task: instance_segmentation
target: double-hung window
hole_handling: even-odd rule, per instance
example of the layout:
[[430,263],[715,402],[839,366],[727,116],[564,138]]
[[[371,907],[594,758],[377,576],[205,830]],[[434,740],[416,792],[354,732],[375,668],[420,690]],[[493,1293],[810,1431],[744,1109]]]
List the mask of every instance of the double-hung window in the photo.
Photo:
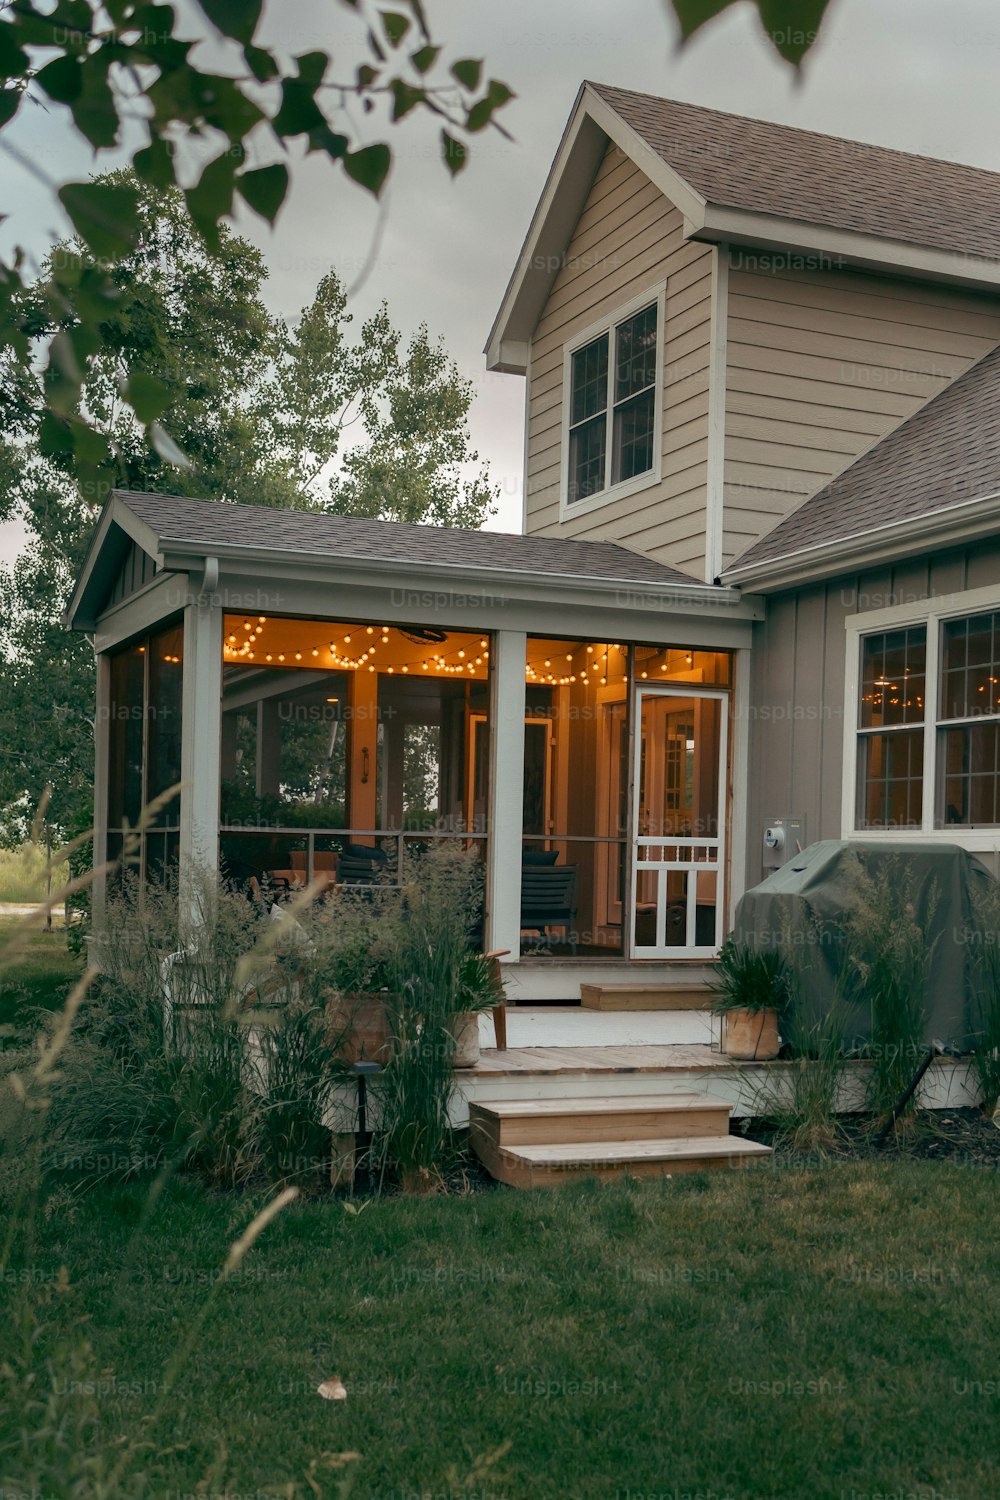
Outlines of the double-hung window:
[[858,666],[854,743],[853,828],[859,830],[973,831],[1000,828],[1000,608],[956,607],[958,596],[925,604],[922,620],[909,611],[909,618],[888,629],[866,630],[864,617],[850,622]]
[[660,340],[663,298],[656,296],[597,331],[592,329],[567,352],[567,393],[565,506],[568,512],[585,501],[608,498],[656,479],[658,471],[659,386],[661,373]]

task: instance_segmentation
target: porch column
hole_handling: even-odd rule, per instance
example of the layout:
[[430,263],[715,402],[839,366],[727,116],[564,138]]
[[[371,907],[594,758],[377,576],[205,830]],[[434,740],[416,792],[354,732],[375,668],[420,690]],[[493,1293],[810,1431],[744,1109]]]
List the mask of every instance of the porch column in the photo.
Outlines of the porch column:
[[219,826],[223,617],[221,609],[194,599],[185,606],[184,623],[179,868],[182,930],[192,928],[198,920],[198,895],[202,879],[214,880],[219,870]]
[[[348,686],[347,759],[347,819],[349,827],[357,829],[375,829],[377,820],[378,706],[378,674],[359,669],[350,674]],[[375,840],[363,837],[359,842],[373,844]]]
[[487,847],[488,945],[491,950],[511,950],[507,962],[516,962],[520,955],[521,871],[522,859],[526,632],[500,630],[494,636],[490,714],[491,744],[490,809]]
[[274,698],[264,698],[257,703],[256,793],[258,797],[278,795],[280,786],[281,726],[279,714],[280,702]]
[[[103,867],[107,859],[107,841],[111,696],[110,683],[111,666],[109,655],[100,652],[96,658],[96,696],[94,733],[95,757],[93,832],[93,865],[94,874],[91,889],[91,907],[92,929],[97,935],[103,932],[105,920],[107,882]],[[68,869],[64,878],[68,878]]]

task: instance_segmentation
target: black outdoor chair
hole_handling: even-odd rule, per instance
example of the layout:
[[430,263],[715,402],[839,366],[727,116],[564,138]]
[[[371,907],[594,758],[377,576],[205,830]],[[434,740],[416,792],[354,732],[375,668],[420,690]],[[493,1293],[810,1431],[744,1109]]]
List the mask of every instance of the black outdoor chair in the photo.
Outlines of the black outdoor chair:
[[386,852],[382,847],[350,844],[340,856],[337,865],[337,879],[339,884],[354,886],[369,886],[390,883],[394,880],[394,868]]
[[521,906],[520,923],[522,930],[536,931],[543,936],[549,927],[561,927],[567,929],[571,948],[575,952],[575,936],[577,866],[523,864],[521,875]]

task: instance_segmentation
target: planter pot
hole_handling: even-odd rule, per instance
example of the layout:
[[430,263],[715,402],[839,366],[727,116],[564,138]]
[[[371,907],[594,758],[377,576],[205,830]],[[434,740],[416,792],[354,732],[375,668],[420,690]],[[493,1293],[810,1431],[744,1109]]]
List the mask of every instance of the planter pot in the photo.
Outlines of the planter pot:
[[780,1048],[777,1010],[754,1012],[736,1008],[725,1013],[725,1031],[723,1049],[726,1055],[737,1060],[758,1061],[771,1060],[777,1056]]
[[478,1012],[458,1012],[449,1019],[449,1030],[455,1043],[454,1067],[459,1069],[475,1067],[480,1059],[480,1040]]
[[385,1066],[389,1060],[392,1040],[391,1014],[387,996],[383,993],[365,993],[343,994],[337,992],[330,995],[326,1006],[327,1042],[334,1050],[339,1061],[349,1066],[361,1062],[371,1062]]

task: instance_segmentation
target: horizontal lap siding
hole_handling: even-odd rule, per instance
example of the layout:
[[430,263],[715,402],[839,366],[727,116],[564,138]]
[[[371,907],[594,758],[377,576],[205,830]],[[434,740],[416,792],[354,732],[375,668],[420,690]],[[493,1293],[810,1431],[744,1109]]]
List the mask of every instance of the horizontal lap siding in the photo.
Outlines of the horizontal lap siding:
[[[616,541],[663,562],[703,576],[705,552],[705,495],[708,429],[708,381],[712,251],[684,241],[681,215],[619,149],[611,146],[603,161],[532,342],[529,393],[526,529],[530,533]],[[666,283],[661,481],[658,485],[561,523],[559,514],[564,348],[583,328],[616,311],[635,297]]]
[[995,302],[943,286],[924,287],[849,271],[748,269],[749,254],[734,248],[729,280],[725,464],[725,556],[727,563],[1000,342],[1000,311]]
[[767,597],[765,622],[755,626],[750,712],[748,887],[761,880],[763,828],[774,819],[787,815],[804,817],[807,842],[841,837],[847,617],[928,597],[937,597],[995,584],[1000,588],[1000,544],[999,540],[941,552]]

